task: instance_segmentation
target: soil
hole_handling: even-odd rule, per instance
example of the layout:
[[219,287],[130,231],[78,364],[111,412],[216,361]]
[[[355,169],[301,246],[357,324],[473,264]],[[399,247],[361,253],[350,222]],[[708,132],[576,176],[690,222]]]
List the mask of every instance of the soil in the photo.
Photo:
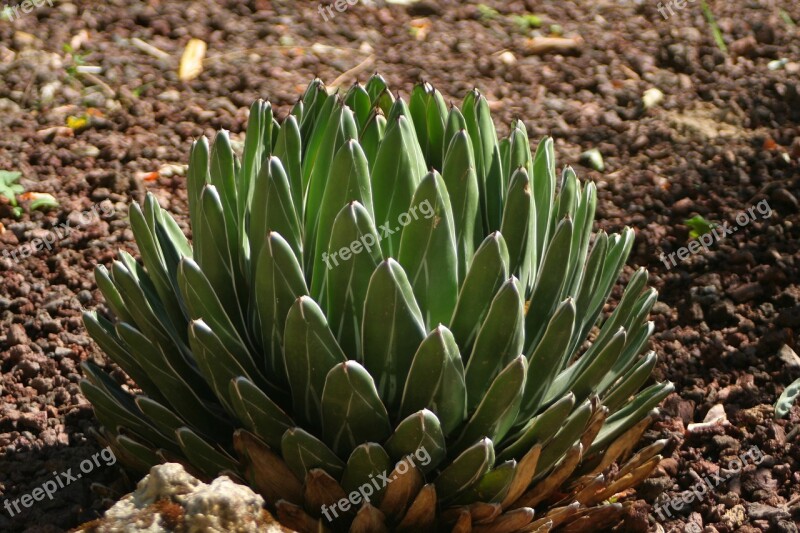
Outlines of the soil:
[[[800,212],[800,92],[800,31],[783,15],[800,22],[800,3],[785,1],[709,2],[728,48],[727,56],[717,47],[699,2],[689,2],[664,19],[655,0],[607,0],[562,2],[486,0],[482,3],[424,0],[404,6],[361,1],[326,23],[316,2],[265,0],[200,2],[103,0],[48,3],[12,21],[0,20],[0,169],[21,172],[25,190],[56,196],[58,208],[30,211],[28,199],[18,220],[0,197],[0,243],[9,253],[69,222],[71,231],[22,259],[0,258],[0,503],[19,498],[100,451],[91,408],[78,390],[80,360],[108,364],[82,328],[82,308],[107,310],[93,280],[93,266],[110,262],[118,248],[137,253],[126,218],[127,206],[150,191],[185,224],[187,216],[183,170],[191,140],[224,127],[240,140],[250,102],[267,97],[283,116],[315,75],[344,87],[377,71],[406,96],[416,81],[426,79],[456,102],[475,85],[489,97],[502,135],[513,118],[523,117],[533,140],[553,135],[560,164],[570,164],[600,188],[597,226],[611,232],[630,224],[638,235],[623,281],[639,266],[646,266],[661,297],[651,316],[657,326],[652,345],[661,358],[653,379],[674,381],[677,392],[664,402],[661,419],[646,433],[645,440],[670,439],[659,471],[632,496],[638,500],[619,531],[797,531],[800,511],[800,406],[782,420],[773,420],[773,405],[784,387],[800,376],[800,340]],[[49,498],[14,516],[0,508],[0,531],[63,531],[96,517],[135,483],[115,466],[99,465]],[[734,233],[673,265],[662,257],[689,245],[690,230],[685,221],[695,215],[736,227],[736,214],[758,205],[772,210],[768,219],[759,211]],[[698,500],[658,517],[652,502],[679,496],[702,480],[728,476],[734,458],[753,448],[760,456]],[[178,80],[177,63],[190,37],[209,43],[203,74],[189,82]],[[531,32],[579,37],[577,50],[538,53]],[[597,148],[605,160],[604,173],[581,165],[581,153]],[[542,28],[523,30],[513,16],[527,12],[541,16]],[[663,102],[645,109],[641,96],[654,87],[664,94]],[[139,40],[158,48],[163,54],[143,52]]]

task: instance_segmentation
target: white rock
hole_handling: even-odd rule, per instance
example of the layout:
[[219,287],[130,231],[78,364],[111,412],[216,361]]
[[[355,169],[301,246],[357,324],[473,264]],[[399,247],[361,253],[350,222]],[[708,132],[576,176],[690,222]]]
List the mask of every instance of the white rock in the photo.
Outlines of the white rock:
[[[210,484],[203,483],[186,472],[181,464],[167,463],[151,468],[150,473],[139,482],[135,491],[127,495],[109,509],[94,531],[98,533],[167,533],[173,531],[175,517],[182,518],[179,530],[191,533],[207,532],[212,533],[277,533],[289,531],[276,523],[264,508],[264,499],[248,487],[234,483],[230,478],[223,476],[216,479]],[[171,507],[173,512],[166,519],[162,514],[163,509]]]

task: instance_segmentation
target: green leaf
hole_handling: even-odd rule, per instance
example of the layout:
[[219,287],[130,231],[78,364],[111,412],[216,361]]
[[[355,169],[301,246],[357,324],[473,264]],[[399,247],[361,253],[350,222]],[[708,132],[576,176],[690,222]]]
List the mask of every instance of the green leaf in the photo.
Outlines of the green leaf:
[[134,355],[127,350],[117,335],[112,324],[94,311],[83,312],[83,321],[88,333],[98,345],[139,387],[144,393],[161,402],[164,398],[158,388],[139,363]]
[[366,91],[370,97],[373,105],[377,102],[379,95],[388,89],[388,85],[384,77],[377,73],[375,73],[370,77],[365,86]]
[[[292,199],[292,193],[288,177],[280,160],[275,157],[268,157],[255,180],[255,189],[253,200],[254,209],[250,215],[250,225],[248,231],[253,258],[258,256],[271,231],[277,232],[286,240],[300,263],[303,261],[302,234],[299,217]],[[250,282],[251,286],[258,282],[254,277]]]
[[396,412],[402,391],[403,379],[407,375],[416,351],[425,336],[425,328],[421,312],[414,298],[410,283],[401,265],[392,259],[388,259],[380,264],[371,277],[364,306],[364,317],[362,331],[363,364],[375,379],[380,396],[392,413]]
[[336,479],[340,479],[345,467],[345,463],[319,439],[298,427],[286,430],[281,443],[281,455],[298,480],[305,480],[309,470],[320,468]]
[[[379,476],[392,470],[393,464],[387,453],[380,445],[373,443],[365,443],[356,447],[348,459],[341,481],[341,486],[347,494],[355,492],[364,484],[373,486],[372,480],[377,481]],[[364,499],[376,507],[380,506],[386,487],[382,485],[376,492]]]
[[578,406],[566,420],[556,434],[543,448],[537,464],[535,479],[540,479],[553,466],[563,457],[566,452],[576,444],[579,443],[592,414],[593,410],[592,402],[587,400]]
[[543,258],[545,250],[550,239],[550,227],[556,183],[554,146],[552,138],[546,137],[538,144],[533,161],[533,197],[535,202],[537,243],[536,258]]
[[458,347],[451,332],[445,326],[438,326],[425,338],[414,356],[410,370],[399,375],[407,375],[401,403],[400,415],[405,417],[424,409],[428,409],[434,413],[440,421],[445,435],[449,435],[453,431],[465,420],[467,415],[464,370]]
[[436,491],[440,501],[446,503],[465,491],[474,487],[493,466],[496,459],[491,439],[485,438],[461,453],[456,459],[445,468],[435,480]]
[[363,86],[356,82],[347,93],[344,98],[344,102],[354,113],[358,130],[361,131],[368,120],[372,109],[372,102],[370,96]]
[[[305,212],[305,242],[304,247],[306,272],[312,272],[312,266],[319,260],[318,256],[322,251],[316,246],[320,244],[326,246],[328,242],[318,242],[317,233],[322,227],[323,222],[321,218],[323,199],[329,178],[334,168],[340,168],[335,164],[335,159],[341,148],[350,140],[358,138],[358,132],[353,112],[341,102],[337,102],[336,108],[333,112],[308,177]],[[343,204],[335,207],[333,217],[341,208]]]
[[674,385],[669,382],[655,384],[640,392],[632,401],[628,402],[625,406],[609,416],[585,455],[590,456],[604,449],[629,429],[646,417],[648,412],[654,408],[674,390]]
[[508,251],[505,241],[500,233],[496,232],[488,235],[474,255],[461,288],[451,322],[450,328],[462,352],[469,353],[478,334],[480,327],[489,311],[491,303],[496,293],[509,277],[509,260]]
[[251,311],[253,331],[260,332],[263,361],[260,365],[264,373],[278,383],[288,383],[283,355],[284,333],[287,315],[292,306],[300,296],[307,296],[308,292],[298,259],[285,239],[275,232],[271,232],[255,263],[254,307]]
[[218,476],[220,472],[228,470],[235,472],[239,470],[237,462],[229,455],[223,452],[188,428],[184,427],[177,430],[176,435],[179,444],[182,450],[193,466],[198,468],[210,477],[214,477]]
[[330,330],[326,319],[321,309],[310,297],[302,296],[295,301],[287,316],[284,339],[285,345],[284,352],[285,362],[291,390],[294,415],[305,422],[310,427],[321,430],[320,419],[323,411],[322,400],[323,390],[328,372],[338,364],[347,360]]
[[525,168],[520,168],[513,173],[509,186],[500,230],[508,246],[510,263],[510,272],[518,276],[525,291],[532,285],[535,276],[536,250],[536,221],[535,206],[531,192],[531,185]]
[[347,457],[355,447],[364,442],[383,442],[392,433],[386,409],[381,401],[372,378],[365,368],[355,361],[346,361],[333,367],[326,378],[322,396],[322,420],[324,439],[339,457]]
[[511,277],[501,288],[493,300],[485,321],[483,323],[467,363],[465,376],[469,411],[475,409],[484,397],[489,385],[506,365],[507,365],[522,352],[524,331],[523,322],[523,306],[516,279]]
[[458,288],[456,248],[453,217],[449,199],[444,181],[438,172],[434,171],[426,175],[419,185],[404,219],[401,214],[400,222],[405,226],[402,235],[398,257],[408,274],[416,299],[419,303],[427,329],[449,322],[456,303]]
[[527,361],[524,356],[520,355],[509,363],[496,377],[486,392],[479,405],[455,443],[450,448],[450,453],[458,453],[470,446],[477,440],[486,436],[494,442],[500,442],[516,420],[524,389],[527,371]]
[[516,469],[516,461],[512,460],[500,464],[482,476],[479,482],[470,489],[464,492],[456,499],[455,504],[469,505],[475,502],[482,502],[495,504],[499,504],[505,497],[511,485]]
[[275,144],[274,156],[278,158],[283,165],[289,180],[293,206],[300,221],[304,219],[303,207],[302,164],[302,139],[298,119],[290,114],[284,121]]
[[482,192],[481,197],[481,210],[484,228],[488,231],[496,231],[500,229],[503,202],[504,198],[502,167],[498,140],[486,98],[476,89],[466,95],[461,109],[466,123],[466,128],[473,143],[479,186]]
[[571,243],[573,227],[570,219],[564,219],[558,226],[554,236],[546,251],[541,265],[541,269],[530,299],[530,305],[527,311],[525,327],[526,354],[530,355],[538,344],[543,334],[548,320],[552,315],[559,302],[560,295],[565,282],[567,267],[571,253],[570,243]]
[[386,257],[397,257],[402,231],[399,217],[409,209],[414,193],[426,172],[424,157],[419,146],[410,119],[402,114],[395,119],[389,119],[388,128],[380,146],[370,173],[372,182],[375,221],[383,240],[382,246]]
[[542,340],[530,356],[529,363],[528,378],[521,410],[521,417],[528,417],[537,413],[552,381],[564,365],[568,347],[574,331],[575,315],[576,311],[573,299],[567,299],[559,305],[548,324]]
[[458,277],[459,283],[463,282],[469,265],[475,252],[475,241],[479,234],[480,228],[478,216],[479,212],[479,192],[474,157],[471,143],[468,133],[464,130],[460,130],[453,137],[447,149],[442,176],[450,198],[454,221],[458,268]]
[[387,121],[380,108],[375,108],[367,122],[363,127],[360,137],[360,143],[369,163],[369,167],[373,168],[380,146],[385,135],[387,125]]
[[[528,421],[519,431],[506,440],[503,451],[497,455],[497,460],[515,459],[520,460],[536,443],[546,444],[557,432],[575,405],[575,396],[571,392],[548,407],[544,411]],[[526,415],[521,415],[519,420],[526,420]]]
[[21,194],[24,190],[22,186],[16,183],[22,175],[21,172],[0,170],[0,195],[5,196],[9,201],[12,206],[17,206],[16,194]]
[[[392,435],[385,443],[385,449],[396,462],[409,455],[416,454],[416,458],[420,460],[418,466],[425,475],[431,472],[446,458],[446,447],[445,438],[439,420],[433,412],[427,409],[423,409],[408,416],[400,422]],[[423,458],[419,457],[419,453],[423,453]]]
[[245,427],[264,440],[269,447],[275,450],[280,449],[282,437],[287,430],[295,426],[295,424],[289,415],[250,380],[243,377],[239,377],[229,382],[229,394],[232,405],[238,417],[243,423]]
[[[184,258],[179,266],[178,277],[182,296],[187,305],[192,320],[203,320],[215,333],[226,348],[242,366],[249,369],[255,373],[255,364],[247,341],[240,336],[239,331],[250,331],[241,326],[237,326],[227,313],[215,290],[197,264],[189,258]],[[251,377],[256,377],[257,373]]]
[[[244,238],[244,230],[246,218],[254,205],[260,210],[262,205],[256,202],[254,196],[254,190],[258,188],[256,181],[261,171],[267,155],[272,152],[273,125],[274,116],[271,104],[259,99],[251,105],[244,145],[242,165],[236,185],[236,190],[238,214],[238,226],[242,231],[240,238]],[[241,241],[244,246],[247,241]]]
[[333,223],[328,251],[322,258],[328,270],[326,309],[333,332],[344,352],[352,359],[361,359],[363,352],[361,342],[361,327],[364,320],[364,306],[371,277],[381,260],[381,252],[377,232],[367,210],[359,202],[352,202],[340,211]]
[[353,201],[360,202],[372,218],[372,196],[367,158],[357,141],[353,139],[346,141],[334,158],[328,177],[318,219],[317,240],[315,248],[317,253],[312,260],[313,268],[311,295],[320,301],[325,289],[328,271],[323,255],[329,248],[333,224],[340,211]]

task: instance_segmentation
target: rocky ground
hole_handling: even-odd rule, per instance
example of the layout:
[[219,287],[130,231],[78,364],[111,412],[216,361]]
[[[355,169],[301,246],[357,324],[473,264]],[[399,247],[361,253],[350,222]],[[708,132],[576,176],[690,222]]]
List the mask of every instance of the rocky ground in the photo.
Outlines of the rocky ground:
[[[800,172],[800,95],[797,82],[800,69],[800,5],[790,1],[709,2],[729,51],[719,50],[699,2],[690,2],[664,19],[656,1],[603,0],[566,2],[422,0],[409,6],[357,3],[326,23],[314,2],[242,0],[192,2],[103,0],[47,3],[10,21],[0,19],[0,170],[21,171],[26,191],[53,194],[60,206],[47,211],[27,209],[37,195],[23,195],[23,214],[16,220],[8,203],[0,205],[0,241],[9,254],[0,258],[0,503],[18,498],[101,450],[91,434],[97,422],[78,388],[80,360],[105,361],[80,324],[81,308],[105,308],[91,276],[95,264],[107,264],[119,247],[136,253],[126,217],[127,206],[149,190],[183,221],[186,214],[183,166],[192,138],[226,127],[239,139],[251,101],[267,97],[284,114],[314,75],[344,87],[378,70],[406,95],[417,80],[426,79],[455,101],[475,85],[484,91],[503,125],[521,116],[533,138],[554,135],[560,164],[571,164],[599,186],[598,226],[612,231],[631,224],[638,234],[626,274],[646,265],[662,300],[652,314],[658,328],[652,344],[661,357],[655,378],[675,381],[677,393],[665,401],[663,419],[646,434],[646,439],[671,438],[659,475],[647,481],[635,497],[642,499],[619,530],[797,531],[800,509],[800,407],[794,407],[786,420],[772,420],[772,405],[784,387],[800,376],[797,330],[800,325]],[[13,515],[0,508],[0,531],[63,531],[95,517],[135,485],[116,467],[101,463],[44,501]],[[738,212],[766,205],[733,234],[676,264],[661,259],[688,244],[692,215],[735,226]],[[203,74],[190,82],[178,80],[178,58],[190,37],[209,43]],[[704,479],[730,479],[694,503],[658,516],[652,502],[679,495]],[[573,40],[568,51],[544,52],[537,37],[560,33]],[[755,446],[761,457],[730,478],[731,460]],[[603,173],[583,165],[581,153],[596,147],[606,161]],[[538,14],[542,27],[533,30],[516,14]],[[51,249],[29,245],[54,233],[58,237]]]

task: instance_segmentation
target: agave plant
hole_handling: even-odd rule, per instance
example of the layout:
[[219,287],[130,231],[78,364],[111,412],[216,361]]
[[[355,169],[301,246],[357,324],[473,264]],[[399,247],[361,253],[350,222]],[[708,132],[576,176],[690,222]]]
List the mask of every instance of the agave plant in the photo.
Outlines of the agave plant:
[[[625,507],[613,497],[648,476],[659,461],[663,440],[632,453],[672,384],[653,384],[641,391],[657,360],[645,347],[654,327],[646,318],[657,297],[643,269],[633,274],[614,312],[602,313],[633,244],[633,231],[593,232],[597,190],[592,183],[582,185],[568,166],[557,183],[552,139],[541,140],[533,154],[523,122],[513,122],[508,137],[499,141],[486,99],[476,90],[467,94],[461,107],[447,107],[441,93],[424,83],[415,87],[408,102],[394,96],[379,75],[341,95],[315,80],[281,124],[266,101],[253,104],[242,149],[235,150],[227,132],[218,133],[211,147],[203,137],[192,145],[187,183],[192,243],[151,195],[129,212],[141,262],[122,250],[110,270],[99,265],[95,276],[114,319],[86,312],[85,325],[96,342],[141,390],[133,394],[92,363],[85,363],[82,388],[102,425],[100,436],[129,467],[142,471],[163,461],[178,461],[201,477],[229,474],[259,490],[283,524],[301,531],[530,531],[598,529],[616,520]],[[376,489],[356,506],[359,487],[372,482]],[[430,459],[409,466],[410,457]]]

